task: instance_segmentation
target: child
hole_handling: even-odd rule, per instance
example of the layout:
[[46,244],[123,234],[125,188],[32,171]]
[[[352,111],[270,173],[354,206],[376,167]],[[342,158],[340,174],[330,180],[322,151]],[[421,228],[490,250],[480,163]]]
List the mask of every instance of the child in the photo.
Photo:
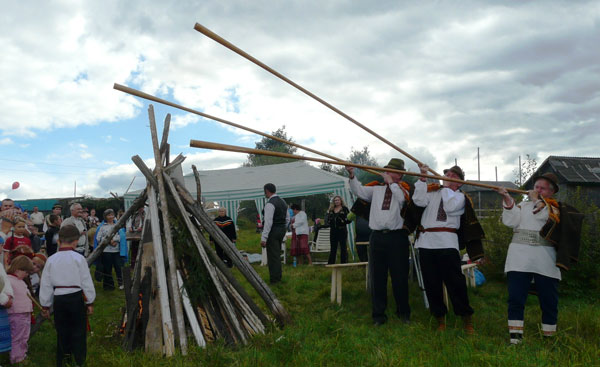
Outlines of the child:
[[27,229],[25,220],[19,217],[15,217],[14,232],[13,236],[7,238],[3,249],[4,255],[4,264],[7,268],[11,261],[14,256],[14,251],[17,247],[21,246],[25,246],[31,248],[31,243]]
[[77,365],[84,365],[86,357],[86,302],[88,315],[93,314],[93,304],[96,294],[87,263],[84,257],[75,251],[80,235],[79,229],[72,225],[67,225],[59,230],[59,243],[60,247],[57,253],[48,258],[40,283],[40,302],[44,309],[42,315],[48,319],[50,306],[54,305],[54,318],[57,335],[57,366],[63,366],[63,361],[65,354],[71,354],[74,358]]
[[58,233],[62,220],[60,216],[54,214],[50,214],[48,221],[49,221],[48,229],[45,233],[46,252],[48,256],[50,256],[57,252],[58,244]]
[[40,253],[36,253],[33,257],[32,261],[33,263],[33,271],[30,275],[30,280],[33,292],[36,297],[40,296],[39,295],[39,289],[40,281],[43,269],[47,260],[46,256]]
[[12,342],[11,345],[10,360],[12,364],[19,363],[23,361],[26,357],[27,351],[27,343],[29,338],[31,322],[31,314],[33,310],[32,302],[29,297],[30,293],[24,280],[33,269],[33,265],[31,260],[25,256],[17,256],[12,261],[10,266],[7,271],[9,280],[13,289],[14,295],[12,305],[8,310]]

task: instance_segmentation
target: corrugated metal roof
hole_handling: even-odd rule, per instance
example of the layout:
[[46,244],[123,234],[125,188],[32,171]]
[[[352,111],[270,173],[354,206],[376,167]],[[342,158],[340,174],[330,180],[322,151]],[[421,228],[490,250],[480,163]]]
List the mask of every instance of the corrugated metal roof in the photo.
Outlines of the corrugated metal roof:
[[[540,173],[555,172],[559,179],[559,183],[578,184],[600,184],[600,158],[588,157],[549,156],[539,167],[533,176],[535,176]],[[525,187],[532,187],[531,176],[524,184]]]

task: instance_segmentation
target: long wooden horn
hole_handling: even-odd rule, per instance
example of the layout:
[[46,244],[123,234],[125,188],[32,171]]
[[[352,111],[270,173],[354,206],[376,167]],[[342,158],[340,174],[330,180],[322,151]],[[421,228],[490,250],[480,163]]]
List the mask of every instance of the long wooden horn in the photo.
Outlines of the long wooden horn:
[[[201,112],[163,99],[129,87],[114,83],[113,88],[122,92],[152,101],[166,105],[191,113],[228,125],[260,135],[307,151],[341,162],[347,162],[344,160],[336,157],[313,149],[296,143],[291,141],[274,136],[224,119]],[[379,175],[379,172],[371,170],[367,170],[371,173]]]
[[[204,26],[196,22],[194,29],[243,57],[296,88],[353,123],[377,138],[418,164],[424,164],[417,159],[377,133],[337,108],[283,75],[254,57],[239,48]],[[441,176],[430,168],[429,171],[438,176]]]
[[[271,156],[283,158],[311,161],[335,165],[343,165],[357,168],[388,172],[395,172],[400,174],[441,180],[453,182],[492,189],[499,189],[505,187],[486,184],[478,182],[467,181],[436,175],[430,175],[407,171],[388,168],[384,168],[348,162],[343,162],[313,157],[307,157],[286,153],[270,151],[243,147],[196,140],[190,140],[190,147],[206,149],[236,152],[248,154],[255,154]],[[518,189],[506,188],[507,191],[524,194],[527,194],[527,191]]]

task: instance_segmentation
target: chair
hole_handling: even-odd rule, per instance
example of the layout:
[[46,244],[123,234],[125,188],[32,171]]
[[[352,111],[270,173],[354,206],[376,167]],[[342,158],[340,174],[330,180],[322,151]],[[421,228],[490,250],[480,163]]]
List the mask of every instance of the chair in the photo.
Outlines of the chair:
[[[318,233],[316,240],[309,243],[309,246],[311,254],[316,253],[329,253],[331,248],[330,241],[330,228],[321,228]],[[314,258],[312,263],[315,263]]]

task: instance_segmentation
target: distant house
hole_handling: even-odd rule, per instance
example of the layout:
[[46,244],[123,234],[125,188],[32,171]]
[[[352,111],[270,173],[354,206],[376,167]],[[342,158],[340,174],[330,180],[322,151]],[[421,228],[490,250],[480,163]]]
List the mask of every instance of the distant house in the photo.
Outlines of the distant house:
[[557,175],[559,182],[559,191],[556,198],[563,200],[575,191],[579,189],[581,193],[589,198],[595,205],[600,206],[600,158],[576,157],[549,156],[538,168],[534,174],[524,184],[525,189],[533,189],[533,177],[544,173],[551,172]]
[[[492,189],[469,185],[462,185],[461,190],[471,198],[475,210],[479,213],[479,210],[483,211],[498,210],[502,208],[501,204],[502,198],[499,194]],[[518,189],[517,185],[509,181],[472,181],[496,186],[501,186],[514,189]],[[519,194],[510,193],[517,201],[521,195]]]

